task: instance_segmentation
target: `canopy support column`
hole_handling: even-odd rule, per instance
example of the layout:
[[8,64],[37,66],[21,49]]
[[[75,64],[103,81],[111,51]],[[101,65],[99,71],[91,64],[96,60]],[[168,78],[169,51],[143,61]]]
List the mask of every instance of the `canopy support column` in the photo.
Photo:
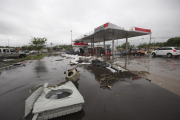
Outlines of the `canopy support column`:
[[93,48],[92,53],[93,51],[92,55],[94,56],[94,36],[93,39]]
[[149,50],[151,39],[151,32],[150,34],[150,38],[148,48],[148,52]]
[[126,53],[127,55],[128,45],[128,34],[126,32]]
[[114,62],[114,32],[113,30],[113,34],[112,37],[113,35],[112,46],[112,58]]
[[91,40],[91,50],[92,48],[92,38]]
[[114,61],[114,37],[113,35],[112,46],[112,58]]
[[104,51],[105,49],[105,35],[103,41]]
[[88,56],[92,56],[92,38],[91,41],[91,46],[90,49],[91,47],[90,52],[89,54],[91,54]]

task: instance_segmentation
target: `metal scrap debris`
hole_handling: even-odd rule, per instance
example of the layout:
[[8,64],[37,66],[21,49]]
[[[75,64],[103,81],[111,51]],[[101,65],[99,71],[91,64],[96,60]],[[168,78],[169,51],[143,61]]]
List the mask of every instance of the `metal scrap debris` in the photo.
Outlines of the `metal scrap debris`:
[[65,75],[66,73],[66,77],[67,79],[73,81],[71,82],[76,82],[79,78],[79,71],[77,71],[76,67],[74,68],[64,72]]
[[101,77],[102,77],[99,82],[100,82],[101,86],[99,87],[103,88],[107,88],[111,90],[111,86],[114,80],[119,80],[119,79],[112,76],[113,75],[106,74],[102,74]]

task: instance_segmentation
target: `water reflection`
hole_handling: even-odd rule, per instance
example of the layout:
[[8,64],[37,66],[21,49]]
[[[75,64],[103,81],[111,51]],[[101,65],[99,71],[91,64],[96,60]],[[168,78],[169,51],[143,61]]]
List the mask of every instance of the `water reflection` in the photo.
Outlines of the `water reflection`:
[[125,56],[124,68],[127,69],[127,65],[131,64],[131,59],[133,58],[129,56]]
[[113,73],[109,70],[105,68],[98,67],[90,65],[90,67],[89,65],[86,69],[92,73],[94,74],[95,78],[99,83],[103,84],[110,85],[110,86],[120,82],[120,81],[124,81],[125,79],[123,78],[127,78],[131,81],[139,78],[134,78],[135,75],[136,77],[136,75],[128,71],[120,73]]
[[44,73],[48,72],[47,68],[44,62],[45,61],[38,60],[40,61],[37,61],[35,65],[36,65],[35,70],[37,73],[41,72],[39,73],[44,72]]

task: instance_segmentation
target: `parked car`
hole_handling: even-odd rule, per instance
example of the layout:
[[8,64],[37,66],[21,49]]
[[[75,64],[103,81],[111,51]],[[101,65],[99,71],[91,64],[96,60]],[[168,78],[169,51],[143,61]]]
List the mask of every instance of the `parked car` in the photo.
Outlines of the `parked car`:
[[46,49],[45,49],[40,52],[46,53],[49,51]]
[[24,51],[26,55],[29,55],[29,50],[26,50]]
[[170,58],[174,56],[180,56],[180,48],[176,47],[161,47],[163,48],[159,48],[151,52],[152,55],[155,56],[168,56],[166,57]]
[[29,51],[29,54],[34,54],[34,51],[32,50],[33,51]]
[[21,57],[19,58],[24,57],[26,56],[25,52],[18,52],[13,49],[5,48],[0,48],[0,58],[16,58]]
[[33,50],[28,53],[30,54],[35,54],[39,52],[37,51]]
[[133,55],[143,55],[147,54],[147,50],[145,49],[132,49],[131,52]]

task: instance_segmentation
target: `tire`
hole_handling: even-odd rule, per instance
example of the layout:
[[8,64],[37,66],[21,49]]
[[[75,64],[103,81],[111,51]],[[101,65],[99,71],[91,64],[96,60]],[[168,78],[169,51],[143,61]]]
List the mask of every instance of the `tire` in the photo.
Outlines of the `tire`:
[[141,54],[139,51],[138,55],[140,56]]
[[152,55],[154,57],[157,55],[153,52]]
[[168,58],[171,58],[172,56],[171,52],[170,54],[169,52],[167,55]]

